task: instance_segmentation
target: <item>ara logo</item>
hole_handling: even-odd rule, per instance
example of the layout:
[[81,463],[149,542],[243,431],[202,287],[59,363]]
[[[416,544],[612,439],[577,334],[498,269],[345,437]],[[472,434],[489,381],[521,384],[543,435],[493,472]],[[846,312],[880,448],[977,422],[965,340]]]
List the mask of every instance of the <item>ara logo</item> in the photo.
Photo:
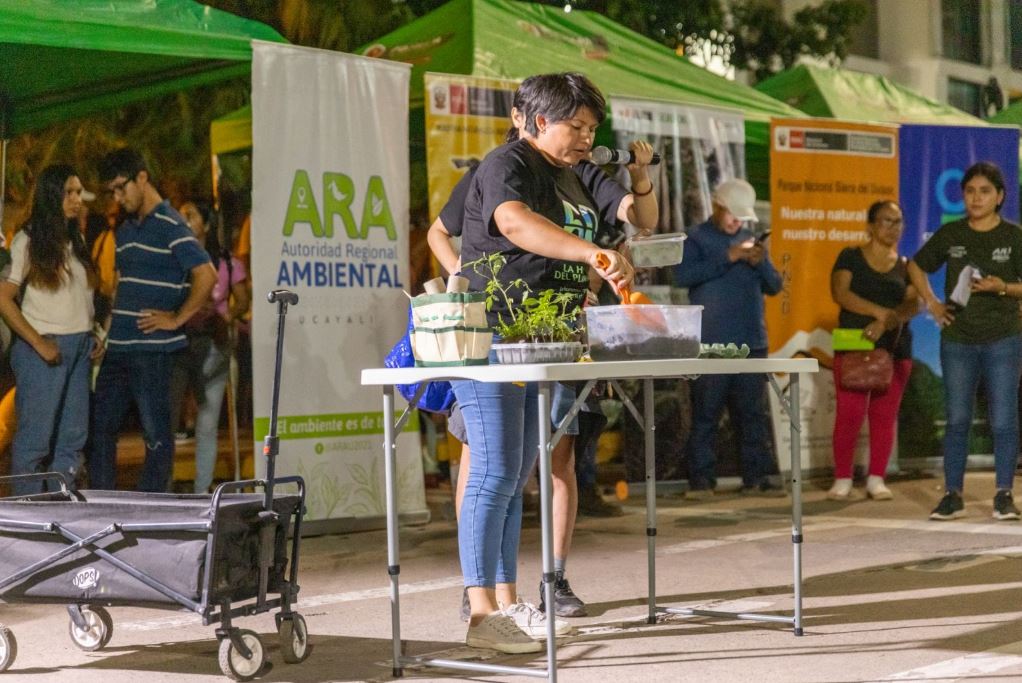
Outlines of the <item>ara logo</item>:
[[307,225],[315,237],[332,238],[335,232],[335,222],[339,219],[349,239],[366,239],[371,228],[383,228],[391,241],[397,241],[396,229],[383,181],[379,176],[371,176],[361,196],[361,212],[355,206],[358,195],[351,177],[341,173],[327,172],[322,173],[322,209],[316,199],[308,173],[300,168],[295,174],[283,227],[283,235],[292,236],[296,225]]
[[101,574],[94,568],[89,567],[81,570],[72,577],[72,583],[78,590],[85,590],[93,587],[97,585]]

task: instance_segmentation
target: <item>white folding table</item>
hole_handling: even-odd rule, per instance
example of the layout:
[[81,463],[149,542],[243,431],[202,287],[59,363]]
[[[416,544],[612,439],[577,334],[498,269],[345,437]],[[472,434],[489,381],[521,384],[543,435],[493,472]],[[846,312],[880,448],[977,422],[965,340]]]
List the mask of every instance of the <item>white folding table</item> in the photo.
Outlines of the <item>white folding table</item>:
[[[644,429],[648,572],[648,623],[655,623],[657,612],[776,622],[792,625],[795,635],[802,635],[801,556],[802,533],[801,460],[799,430],[799,374],[819,371],[816,359],[681,359],[608,362],[568,363],[393,369],[389,368],[363,369],[361,384],[381,386],[383,391],[385,480],[387,516],[388,569],[391,583],[391,601],[394,677],[401,676],[405,665],[422,665],[492,673],[524,675],[556,681],[556,650],[553,618],[548,620],[546,645],[547,665],[545,669],[503,666],[453,660],[406,656],[402,652],[400,632],[399,577],[399,536],[396,494],[395,441],[410,413],[410,407],[395,419],[394,385],[460,379],[499,383],[514,382],[537,382],[539,386],[538,411],[542,571],[545,582],[545,604],[553,605],[553,561],[551,519],[551,452],[597,381],[608,380],[615,386],[620,379],[643,379],[644,404],[641,413],[618,386],[618,395]],[[699,375],[765,373],[790,421],[790,440],[794,608],[792,616],[737,613],[681,608],[660,608],[656,607],[655,578],[656,497],[654,435],[654,379]],[[567,417],[552,435],[549,421],[551,389],[554,382],[574,382],[585,383]],[[773,373],[790,374],[787,394],[782,391]]]

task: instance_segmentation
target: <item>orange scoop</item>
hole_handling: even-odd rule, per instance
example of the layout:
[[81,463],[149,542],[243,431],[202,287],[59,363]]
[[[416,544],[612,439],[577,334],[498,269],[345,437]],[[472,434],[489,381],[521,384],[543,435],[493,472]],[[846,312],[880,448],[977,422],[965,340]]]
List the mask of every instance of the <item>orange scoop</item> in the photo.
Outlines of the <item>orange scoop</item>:
[[[632,309],[626,312],[632,321],[638,325],[652,329],[664,334],[668,332],[666,321],[661,313],[656,310],[641,311]],[[627,287],[620,287],[617,292],[621,300],[622,305],[650,305],[654,303],[642,292],[633,292]],[[604,269],[610,266],[609,261],[603,254],[598,254],[596,260],[597,266]]]

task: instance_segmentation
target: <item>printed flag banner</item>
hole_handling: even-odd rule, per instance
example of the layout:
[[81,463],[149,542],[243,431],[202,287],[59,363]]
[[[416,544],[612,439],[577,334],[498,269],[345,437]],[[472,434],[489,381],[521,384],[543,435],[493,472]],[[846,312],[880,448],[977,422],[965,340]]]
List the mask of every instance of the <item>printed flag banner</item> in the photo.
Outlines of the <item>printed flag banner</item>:
[[[783,279],[783,292],[766,300],[766,319],[771,357],[814,356],[820,361],[822,371],[809,377],[801,391],[802,441],[803,467],[823,469],[832,465],[832,437],[835,401],[832,372],[831,332],[836,325],[839,309],[830,296],[830,272],[841,249],[864,243],[867,209],[874,201],[898,197],[897,127],[851,123],[827,119],[773,119],[771,126],[771,223],[770,254]],[[789,431],[776,400],[772,395],[775,430],[780,454],[788,452]]]
[[[254,401],[256,454],[268,429],[277,319],[275,307],[264,302],[266,292],[281,287],[297,292],[301,303],[289,309],[285,339],[278,430],[281,441],[276,473],[303,475],[308,488],[308,518],[332,529],[384,527],[384,506],[381,395],[379,389],[360,386],[360,369],[381,366],[387,350],[402,336],[407,321],[408,235],[409,196],[408,91],[410,67],[402,64],[295,46],[254,42],[252,75],[253,123],[253,203],[252,236]],[[427,519],[417,422],[413,420],[397,443],[399,511],[407,517]],[[257,455],[257,474],[265,473],[265,460]]]
[[483,159],[488,152],[503,143],[511,124],[512,97],[520,81],[432,73],[426,73],[423,78],[426,97],[425,120],[430,217],[438,216],[455,185],[469,169]]

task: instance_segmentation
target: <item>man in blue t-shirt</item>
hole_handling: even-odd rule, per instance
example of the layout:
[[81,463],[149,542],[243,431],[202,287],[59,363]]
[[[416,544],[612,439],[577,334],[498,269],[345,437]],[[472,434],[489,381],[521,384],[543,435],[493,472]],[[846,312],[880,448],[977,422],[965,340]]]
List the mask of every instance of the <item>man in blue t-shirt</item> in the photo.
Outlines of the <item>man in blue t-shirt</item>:
[[[745,180],[733,179],[721,183],[714,192],[711,218],[690,230],[683,260],[674,270],[676,285],[689,288],[690,303],[703,306],[701,342],[747,344],[752,358],[766,358],[767,343],[763,295],[774,295],[781,291],[781,277],[770,261],[765,247],[745,225],[745,221],[757,221],[754,209],[755,191]],[[690,490],[685,494],[688,499],[700,500],[712,496],[716,481],[714,448],[719,421],[725,405],[739,434],[744,492],[768,495],[784,495],[784,489],[767,479],[776,472],[776,464],[767,443],[770,434],[765,396],[766,376],[759,374],[702,376],[692,382],[692,427],[687,447]]]
[[141,154],[128,148],[109,153],[100,164],[100,180],[129,217],[116,230],[116,260],[117,282],[106,339],[107,351],[96,381],[88,468],[91,489],[115,489],[117,436],[130,403],[136,404],[144,436],[146,451],[142,473],[137,486],[139,491],[162,492],[168,488],[174,453],[174,442],[170,422],[170,380],[175,353],[188,345],[182,326],[209,298],[217,278],[207,253],[198,243],[184,219],[157,192]]

